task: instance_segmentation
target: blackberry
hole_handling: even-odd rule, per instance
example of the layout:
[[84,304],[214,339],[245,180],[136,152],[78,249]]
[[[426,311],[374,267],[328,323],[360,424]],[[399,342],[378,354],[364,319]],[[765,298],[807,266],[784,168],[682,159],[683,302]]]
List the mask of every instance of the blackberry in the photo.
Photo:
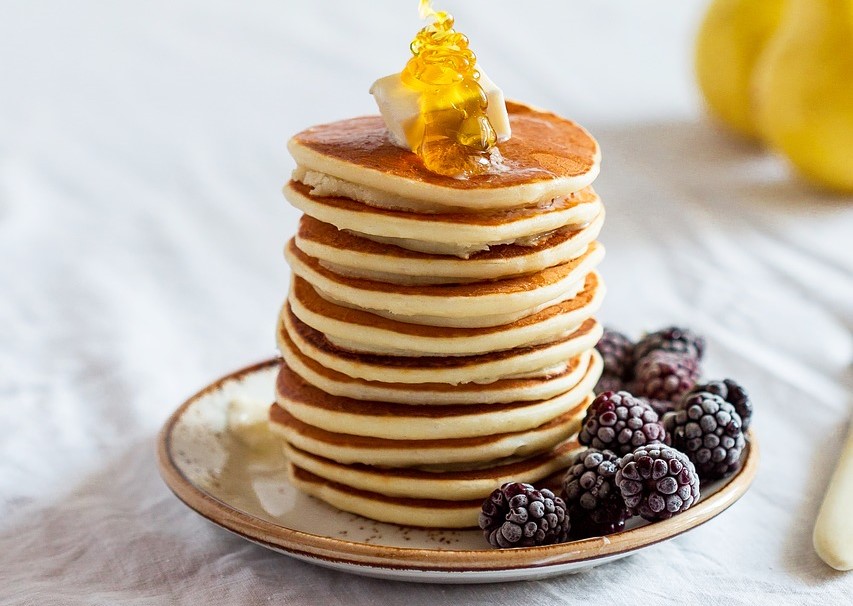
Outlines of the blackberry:
[[584,538],[609,534],[622,530],[629,515],[621,494],[615,483],[615,475],[618,468],[619,458],[611,451],[589,448],[576,455],[563,480],[563,488],[571,525],[572,538]]
[[604,364],[603,374],[625,380],[630,380],[633,367],[633,355],[634,343],[626,336],[620,332],[605,327],[603,335],[595,347],[602,356]]
[[479,525],[489,543],[496,548],[524,547],[553,544],[567,540],[570,524],[563,499],[554,495],[553,491],[546,489],[538,490],[529,484],[514,482],[510,482],[493,491],[483,504],[479,518]]
[[696,502],[700,495],[700,481],[693,464],[686,455],[672,447],[660,444],[641,447],[622,457],[615,479],[616,484],[630,513],[638,515],[650,521],[667,519],[686,510]]
[[635,364],[655,350],[686,355],[701,360],[704,354],[705,344],[705,339],[687,328],[671,326],[644,336],[634,347],[634,358]]
[[673,446],[683,451],[690,458],[702,480],[722,478],[729,475],[737,469],[745,443],[741,425],[741,419],[733,406],[718,395],[708,392],[699,392],[686,398],[681,409],[676,414],[667,416],[666,423],[672,437]]
[[625,454],[640,446],[656,442],[663,442],[667,440],[666,432],[657,414],[648,404],[636,398],[626,391],[605,392],[597,396],[587,410],[578,437],[580,444],[602,450],[609,449],[617,455]]
[[700,376],[699,364],[697,359],[689,356],[663,351],[654,351],[640,360],[635,367],[635,379],[633,383],[633,391],[636,395],[651,399],[673,402],[679,401],[683,395],[693,387]]
[[734,406],[735,410],[741,418],[741,428],[745,433],[750,424],[753,412],[753,406],[746,389],[732,379],[725,379],[721,381],[713,381],[702,384],[698,384],[689,392],[685,395],[685,399],[694,393],[703,392],[708,392],[719,396]]

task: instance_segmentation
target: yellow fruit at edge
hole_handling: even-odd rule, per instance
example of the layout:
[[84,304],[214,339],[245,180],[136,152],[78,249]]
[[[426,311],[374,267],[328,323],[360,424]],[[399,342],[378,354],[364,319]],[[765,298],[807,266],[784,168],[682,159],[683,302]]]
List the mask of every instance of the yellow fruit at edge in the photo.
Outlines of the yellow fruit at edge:
[[698,34],[695,61],[698,83],[711,112],[736,131],[751,138],[759,136],[753,117],[751,98],[751,78],[755,62],[767,42],[778,26],[786,0],[715,0],[709,8]]
[[769,44],[756,66],[754,76],[756,114],[761,133],[767,142],[784,153],[793,164],[806,178],[834,189],[853,193],[853,0],[789,0],[790,4],[779,30]]

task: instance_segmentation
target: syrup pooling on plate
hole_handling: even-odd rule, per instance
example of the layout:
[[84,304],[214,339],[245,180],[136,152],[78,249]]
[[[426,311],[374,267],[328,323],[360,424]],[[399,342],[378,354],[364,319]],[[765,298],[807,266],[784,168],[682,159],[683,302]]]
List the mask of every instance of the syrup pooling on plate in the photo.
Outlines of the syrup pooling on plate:
[[420,0],[419,10],[422,19],[432,18],[431,23],[419,31],[410,46],[413,55],[401,75],[405,85],[420,92],[420,125],[411,124],[406,130],[409,145],[421,158],[428,169],[439,174],[457,177],[465,177],[485,173],[495,169],[500,164],[500,155],[496,147],[497,135],[487,116],[488,98],[478,81],[480,76],[476,68],[476,58],[465,35],[453,29],[454,17],[443,11],[434,11],[429,0]]

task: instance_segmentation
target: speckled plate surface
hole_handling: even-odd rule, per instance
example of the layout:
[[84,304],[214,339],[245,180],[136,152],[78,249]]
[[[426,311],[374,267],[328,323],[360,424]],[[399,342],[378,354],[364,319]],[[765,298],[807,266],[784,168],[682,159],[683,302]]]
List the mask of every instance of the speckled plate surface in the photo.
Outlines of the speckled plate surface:
[[178,498],[208,520],[251,541],[274,550],[322,566],[375,577],[422,582],[461,583],[498,582],[540,578],[575,572],[630,555],[638,550],[672,538],[703,523],[725,510],[746,492],[757,470],[758,451],[753,437],[741,469],[735,476],[704,488],[701,501],[688,511],[667,521],[651,524],[639,523],[615,535],[542,547],[496,550],[489,547],[478,530],[448,531],[406,527],[376,522],[335,509],[296,490],[287,478],[279,448],[250,449],[228,433],[227,406],[236,398],[271,402],[278,360],[269,360],[222,377],[186,401],[168,420],[159,436],[158,453],[162,477]]

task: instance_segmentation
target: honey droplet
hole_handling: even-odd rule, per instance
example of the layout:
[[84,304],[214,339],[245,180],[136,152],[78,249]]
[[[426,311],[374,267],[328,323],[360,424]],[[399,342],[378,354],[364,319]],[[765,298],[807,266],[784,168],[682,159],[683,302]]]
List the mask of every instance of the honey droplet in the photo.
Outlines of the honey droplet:
[[430,0],[420,0],[419,12],[422,18],[431,18],[432,22],[419,31],[410,46],[412,56],[402,73],[403,83],[420,92],[420,114],[418,120],[407,128],[408,144],[421,158],[430,171],[447,176],[464,177],[486,173],[501,161],[497,147],[497,136],[487,116],[488,100],[485,92],[478,82],[479,74],[476,69],[476,58],[465,35],[454,30],[454,17],[443,11],[434,11]]

